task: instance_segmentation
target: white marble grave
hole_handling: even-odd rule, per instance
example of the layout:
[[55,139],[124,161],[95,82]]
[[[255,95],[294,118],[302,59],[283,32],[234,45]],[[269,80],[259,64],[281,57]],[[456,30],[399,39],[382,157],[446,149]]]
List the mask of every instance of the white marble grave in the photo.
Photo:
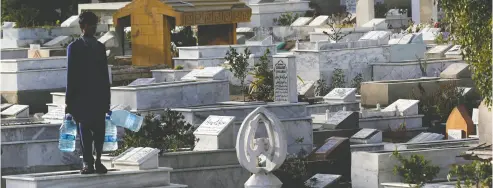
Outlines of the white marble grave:
[[[356,12],[355,10],[356,16],[356,23],[358,27],[360,27],[369,22],[375,17],[375,12],[374,8],[375,0],[356,0]],[[374,27],[372,23],[370,27]]]
[[382,141],[382,132],[376,129],[372,129],[364,128],[359,131],[350,138],[350,142],[353,143],[364,144],[368,144],[381,143]]
[[1,111],[0,114],[2,117],[3,118],[29,118],[29,106],[27,105],[13,105]]
[[224,68],[222,67],[206,67],[202,69],[194,69],[190,72],[181,78],[182,81],[201,80],[225,80],[226,78],[226,73]]
[[[271,172],[279,168],[283,163],[286,158],[287,152],[287,142],[284,128],[280,120],[272,113],[263,107],[258,107],[245,118],[239,130],[236,142],[236,151],[239,163],[246,169],[253,174],[244,184],[245,188],[281,188],[282,182],[275,176]],[[262,121],[266,128],[268,137],[266,138],[255,138],[256,131],[259,125],[259,121]],[[265,167],[258,167],[258,161],[259,157],[265,158]]]
[[78,15],[74,15],[70,17],[63,22],[62,22],[60,26],[63,27],[78,27],[79,25],[79,19]]
[[122,170],[143,170],[158,169],[158,155],[161,151],[158,149],[146,147],[140,147],[134,148],[132,147],[113,159],[113,164],[115,168]]
[[106,48],[115,48],[119,47],[119,42],[117,38],[117,35],[115,31],[108,31],[102,36],[98,39],[98,41],[105,45]]
[[445,44],[443,45],[438,45],[430,49],[426,52],[425,57],[429,59],[436,59],[445,58],[445,53],[453,46],[449,44]]
[[440,78],[454,79],[467,78],[471,78],[471,72],[469,69],[469,65],[466,63],[456,63],[449,65],[445,70],[440,73]]
[[398,100],[388,106],[381,111],[388,112],[394,111],[398,113],[398,114],[395,115],[403,116],[407,116],[418,115],[418,106],[419,100],[418,100],[398,99]]
[[274,65],[273,63],[274,69],[274,102],[285,102],[294,103],[298,102],[297,81],[296,67],[295,56],[291,55],[287,55],[282,54],[282,55],[273,55]]
[[309,26],[323,26],[328,24],[329,16],[328,16],[323,15],[319,16],[314,19],[309,24]]
[[230,149],[234,148],[234,126],[232,125],[235,119],[235,116],[222,116],[210,115],[193,133],[198,140],[194,148],[194,151],[202,151],[224,149]]
[[373,19],[366,23],[361,26],[361,27],[374,28],[376,30],[386,30],[387,28],[387,22],[386,24],[385,19],[384,19],[377,18]]
[[46,114],[42,116],[44,122],[49,123],[55,124],[56,123],[62,123],[65,115],[65,108],[62,106],[56,106],[52,108],[50,108],[51,110],[46,113]]
[[3,103],[1,104],[0,105],[0,111],[2,111],[12,106],[14,104]]
[[155,78],[139,78],[135,80],[128,85],[128,86],[132,86],[147,85],[155,83]]
[[448,58],[457,58],[461,59],[462,58],[461,51],[462,53],[461,49],[461,45],[455,45],[446,52],[445,53],[445,57]]
[[329,174],[317,174],[313,176],[310,179],[306,180],[304,184],[308,187],[313,188],[323,188],[334,187],[338,187],[338,185],[332,185],[336,182],[342,177],[341,175]]
[[425,132],[422,132],[407,142],[408,143],[420,143],[434,141],[442,140],[445,136],[441,134]]
[[315,81],[302,81],[304,82],[298,81],[297,83],[297,87],[298,95],[301,95],[307,97],[314,97],[315,95],[314,90],[315,92]]
[[406,34],[404,35],[396,37],[398,38],[393,38],[389,40],[388,44],[390,45],[395,44],[409,44],[412,40],[415,35],[416,34]]
[[372,31],[368,32],[359,39],[359,41],[370,40],[377,40],[379,44],[388,44],[390,37],[391,34],[393,34],[389,31]]
[[447,132],[447,139],[450,140],[458,140],[463,138],[463,130],[457,129],[448,129]]
[[313,18],[311,17],[300,17],[296,19],[291,25],[292,26],[303,26],[307,25],[310,21],[312,21]]
[[67,43],[73,38],[70,36],[58,36],[48,42],[44,43],[43,46],[48,47],[62,47],[64,43],[65,44],[69,44]]
[[356,88],[336,88],[323,97],[325,103],[336,103],[355,102],[356,100]]

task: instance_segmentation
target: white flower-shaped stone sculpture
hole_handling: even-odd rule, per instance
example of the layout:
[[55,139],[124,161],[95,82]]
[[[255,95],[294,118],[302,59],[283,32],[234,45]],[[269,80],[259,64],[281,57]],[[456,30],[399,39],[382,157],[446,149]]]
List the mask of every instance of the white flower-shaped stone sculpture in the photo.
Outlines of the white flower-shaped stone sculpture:
[[[236,142],[236,151],[239,162],[242,166],[253,174],[245,184],[245,187],[281,187],[282,185],[279,179],[270,173],[274,170],[280,167],[286,158],[287,152],[287,144],[284,129],[279,119],[273,114],[263,107],[258,107],[245,118],[240,128]],[[260,121],[265,125],[268,137],[269,138],[255,138],[255,134]],[[258,158],[263,155],[266,159],[265,163],[265,167],[258,167]]]

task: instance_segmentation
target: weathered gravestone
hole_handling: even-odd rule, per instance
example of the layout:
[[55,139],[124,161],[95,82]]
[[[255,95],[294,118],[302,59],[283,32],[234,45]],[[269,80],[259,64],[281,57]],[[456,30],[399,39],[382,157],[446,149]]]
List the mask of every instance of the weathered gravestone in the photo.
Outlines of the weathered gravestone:
[[335,113],[330,113],[327,121],[323,126],[324,129],[355,129],[359,128],[359,114],[358,112],[348,111],[339,111]]
[[113,160],[114,168],[122,170],[139,170],[158,169],[158,155],[161,151],[158,149],[146,147],[140,147],[134,148],[132,147],[127,150],[118,156]]
[[464,131],[464,135],[467,139],[470,135],[475,135],[475,126],[470,115],[468,113],[467,108],[463,105],[459,105],[453,109],[448,118],[446,124],[446,131],[448,136],[448,131],[453,129],[458,130],[462,130]]
[[425,53],[425,57],[431,59],[435,58],[436,59],[440,59],[445,57],[445,53],[453,46],[449,44],[445,44],[443,45],[438,45],[432,48]]
[[2,118],[29,118],[29,106],[27,105],[13,105],[2,111],[1,110],[0,114]]
[[350,138],[350,141],[351,143],[366,144],[381,143],[382,141],[382,132],[376,129],[369,129],[365,128],[359,131]]
[[317,174],[313,176],[304,183],[307,187],[314,188],[321,188],[338,187],[337,183],[338,181],[341,177],[341,175],[327,174]]
[[273,55],[274,65],[274,102],[285,102],[294,103],[298,102],[297,87],[297,80],[296,67],[295,56],[291,55]]
[[312,21],[313,18],[311,17],[300,17],[296,19],[291,25],[292,26],[303,26],[307,25],[310,21]]
[[336,103],[355,102],[356,100],[356,88],[336,88],[334,89],[326,95],[323,98],[326,103]]
[[448,130],[447,131],[447,139],[450,140],[456,140],[464,138],[463,135],[464,137],[464,132],[463,130],[455,129],[450,129]]
[[132,86],[147,85],[154,83],[155,83],[155,78],[139,78],[129,84],[128,86]]
[[471,78],[471,73],[469,69],[469,65],[466,63],[455,63],[450,65],[440,74],[441,79],[442,78],[454,79],[463,78]]
[[326,140],[324,144],[315,150],[309,157],[311,160],[318,161],[322,161],[330,159],[335,159],[341,157],[345,155],[350,155],[350,147],[349,140],[348,138],[338,137],[331,137]]
[[327,25],[327,21],[329,20],[329,16],[326,16],[323,15],[316,17],[314,20],[309,23],[309,26],[320,26]]
[[306,97],[314,97],[315,95],[315,81],[306,81],[302,82],[298,81],[297,83],[297,87],[298,95],[300,95]]
[[221,149],[230,149],[234,148],[234,126],[232,125],[235,118],[234,116],[220,116],[210,115],[197,129],[193,134],[194,134],[197,139],[198,137],[198,141],[194,148],[194,151],[214,150]]
[[396,111],[398,114],[395,115],[403,116],[407,116],[418,115],[418,106],[419,100],[418,100],[398,99],[398,100],[388,106],[381,111],[386,112]]
[[408,143],[420,143],[434,141],[442,140],[444,137],[444,135],[435,133],[423,132],[422,132],[407,142]]

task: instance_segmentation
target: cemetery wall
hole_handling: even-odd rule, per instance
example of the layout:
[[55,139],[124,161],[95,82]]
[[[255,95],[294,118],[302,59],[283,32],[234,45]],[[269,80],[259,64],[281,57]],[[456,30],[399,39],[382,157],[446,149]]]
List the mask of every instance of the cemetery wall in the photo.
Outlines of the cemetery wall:
[[[80,34],[80,27],[54,27],[49,29],[45,28],[15,28],[3,29],[3,39],[22,40],[38,40],[43,39],[45,40],[52,39],[58,36],[69,36],[75,34]],[[109,30],[107,25],[98,25],[97,32],[104,32]]]
[[463,63],[464,60],[430,60],[421,62],[422,66],[426,66],[426,74],[423,74],[420,68],[420,63],[415,61],[408,61],[397,63],[378,63],[372,64],[372,76],[374,81],[385,80],[398,80],[415,79],[427,76],[431,76],[438,77],[442,71],[446,69],[450,65],[454,63]]
[[[401,178],[393,173],[394,164],[395,165],[399,164],[395,158],[391,157],[393,151],[386,151],[382,152],[351,152],[351,175],[352,187],[357,188],[374,188],[383,187],[379,184],[390,182],[400,182]],[[461,154],[469,149],[469,147],[458,147],[456,148],[421,149],[419,150],[403,150],[399,151],[401,155],[408,158],[413,154],[422,155],[427,160],[431,160],[431,163],[440,167],[440,171],[436,179],[444,179],[446,178],[452,164],[465,164],[469,162],[460,157],[453,157]]]

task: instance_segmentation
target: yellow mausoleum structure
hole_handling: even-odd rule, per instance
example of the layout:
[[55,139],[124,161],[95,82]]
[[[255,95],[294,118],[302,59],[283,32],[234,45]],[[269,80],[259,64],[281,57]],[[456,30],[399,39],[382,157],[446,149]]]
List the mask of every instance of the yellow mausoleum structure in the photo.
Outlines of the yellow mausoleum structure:
[[197,36],[199,45],[224,45],[236,43],[236,24],[240,22],[249,22],[251,15],[251,9],[242,2],[238,0],[186,0],[182,1],[178,0],[134,0],[116,12],[113,16],[116,31],[123,40],[123,28],[131,25],[132,59],[132,64],[136,66],[151,66],[165,64],[172,66],[171,45],[171,30],[176,26],[198,26],[198,31]]

